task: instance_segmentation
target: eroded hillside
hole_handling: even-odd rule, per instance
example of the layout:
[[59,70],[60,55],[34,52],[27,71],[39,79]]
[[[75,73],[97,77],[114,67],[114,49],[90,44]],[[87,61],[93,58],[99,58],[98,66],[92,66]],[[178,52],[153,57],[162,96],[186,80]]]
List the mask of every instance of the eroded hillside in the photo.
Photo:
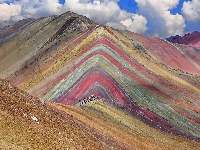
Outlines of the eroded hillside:
[[[35,97],[33,103],[37,102],[39,106],[44,107],[39,101],[45,103],[45,109],[56,111],[58,116],[63,115],[71,116],[83,124],[83,134],[88,133],[88,129],[92,129],[91,133],[98,134],[92,137],[100,146],[109,148],[114,147],[118,149],[134,149],[130,146],[135,143],[138,147],[149,148],[135,139],[133,143],[127,139],[141,136],[141,141],[148,140],[145,144],[155,149],[165,145],[166,149],[171,149],[174,144],[182,149],[186,148],[180,142],[176,143],[176,141],[181,141],[191,149],[199,145],[193,141],[199,141],[200,134],[200,49],[185,45],[175,44],[165,40],[143,35],[137,34],[127,31],[117,30],[97,23],[77,14],[68,12],[61,15],[44,18],[24,20],[12,26],[6,27],[0,31],[0,77],[7,80],[13,85],[23,91]],[[95,105],[90,105],[86,100],[92,96],[98,97]],[[142,133],[131,125],[135,123],[137,127],[143,126]],[[35,116],[31,118],[35,125],[40,125],[35,120]],[[121,138],[119,138],[122,130],[127,133]],[[163,137],[164,143],[158,139],[159,136]],[[34,115],[43,111],[38,110]],[[79,106],[84,103],[84,107]],[[54,128],[53,126],[46,129]],[[30,109],[26,110],[30,113]],[[102,124],[105,120],[106,124]],[[188,142],[192,142],[191,146]],[[5,101],[6,104],[10,101]],[[84,142],[79,144],[84,145]],[[171,144],[167,143],[169,140]]]

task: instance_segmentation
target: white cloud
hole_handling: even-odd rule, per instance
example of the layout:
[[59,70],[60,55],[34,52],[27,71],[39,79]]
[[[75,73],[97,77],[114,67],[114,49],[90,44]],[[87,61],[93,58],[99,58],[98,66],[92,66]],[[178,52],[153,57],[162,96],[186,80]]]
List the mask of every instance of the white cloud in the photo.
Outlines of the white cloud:
[[118,4],[112,1],[107,2],[105,3],[98,0],[88,3],[82,3],[78,1],[80,0],[67,0],[67,3],[65,3],[66,10],[69,10],[86,16],[98,22],[105,24],[105,23],[113,21],[118,22],[127,17],[131,16],[131,14],[121,10],[118,5]]
[[10,22],[14,23],[20,20],[26,19],[24,17],[20,15],[15,15],[17,16],[11,16],[10,18]]
[[[147,30],[146,23],[147,25],[147,20],[142,15],[138,15],[126,12],[125,10],[121,10],[118,4],[116,3],[120,0],[66,0],[65,4],[64,5],[60,4],[58,0],[27,0],[13,1],[13,4],[8,5],[8,4],[4,3],[9,1],[11,0],[4,1],[0,0],[4,4],[0,4],[0,10],[5,10],[3,11],[7,13],[1,13],[0,17],[1,19],[1,23],[0,24],[17,21],[20,19],[26,18],[30,18],[45,17],[51,15],[58,15],[67,11],[72,11],[81,15],[87,16],[87,17],[100,23],[103,24],[109,25],[115,28],[122,29],[126,29],[135,32],[139,33],[143,33]],[[129,21],[129,24],[125,23]],[[4,21],[6,20],[11,20],[9,21]]]
[[185,21],[182,15],[176,14],[174,15],[170,13],[170,10],[178,5],[179,1],[180,0],[135,0],[138,5],[139,11],[138,9],[138,14],[143,15],[147,20],[149,24],[149,33],[152,35],[160,37],[168,37],[172,35],[176,35],[177,34],[182,35],[184,34],[185,26]]
[[51,15],[57,15],[62,13],[62,9],[63,5],[58,3],[60,2],[57,0],[41,0],[43,1],[35,0],[22,0],[18,3],[21,5],[22,10],[21,14],[22,16],[26,16],[28,18],[34,17],[32,18],[39,17],[45,17]]
[[[21,6],[18,4],[13,4],[11,3],[10,5],[4,2],[13,2],[11,1],[13,0],[9,1],[10,0],[4,1],[0,0],[0,13],[1,11],[0,16],[0,27],[6,26],[10,24],[15,23],[17,20],[18,22],[17,18],[20,19],[17,16],[19,16],[21,12]],[[15,18],[16,17],[16,20]]]
[[0,21],[10,20],[10,17],[13,16],[19,15],[21,11],[21,7],[18,3],[17,5],[11,4],[9,5],[5,3],[1,4],[0,5],[0,12],[1,10],[0,17]]
[[[126,29],[135,32],[140,33],[144,33],[147,29],[146,25],[147,23],[146,19],[142,16],[132,14],[120,9],[119,5],[117,4],[118,0],[107,0],[99,1],[101,0],[96,0],[92,2],[85,2],[78,0],[67,0],[67,3],[65,3],[65,7],[69,10],[86,16],[91,19],[103,24],[105,24],[111,26],[115,28],[122,29]],[[125,20],[132,20],[130,24],[123,23],[125,22]]]
[[14,0],[0,0],[0,3],[10,3]]
[[121,23],[109,22],[107,22],[106,25],[112,27],[116,29],[127,30],[127,27]]
[[140,15],[135,14],[135,15],[132,16],[132,18],[129,18],[125,20],[121,21],[122,24],[127,27],[128,30],[139,33],[143,33],[148,29],[146,25],[147,25],[147,21],[146,18]]
[[[170,13],[170,10],[174,8],[179,4],[179,0],[135,0],[138,5],[138,9],[137,14],[133,14],[120,9],[119,5],[116,3],[120,0],[66,0],[65,5],[59,4],[59,0],[22,0],[18,1],[14,0],[0,0],[0,8],[1,12],[0,17],[0,26],[15,22],[21,19],[27,18],[31,18],[44,17],[52,15],[58,15],[67,11],[72,11],[85,16],[102,24],[105,24],[119,29],[128,30],[138,33],[144,33],[148,30],[148,34],[160,37],[167,37],[178,34],[183,36],[185,27],[185,21],[182,15],[176,14],[174,15]],[[190,2],[184,2],[183,6],[182,11],[185,17],[189,21],[200,22],[200,4],[198,0],[194,0]],[[10,5],[4,2],[14,2],[10,4]]]
[[194,0],[186,2],[183,3],[182,12],[187,21],[200,24],[200,1],[198,0]]

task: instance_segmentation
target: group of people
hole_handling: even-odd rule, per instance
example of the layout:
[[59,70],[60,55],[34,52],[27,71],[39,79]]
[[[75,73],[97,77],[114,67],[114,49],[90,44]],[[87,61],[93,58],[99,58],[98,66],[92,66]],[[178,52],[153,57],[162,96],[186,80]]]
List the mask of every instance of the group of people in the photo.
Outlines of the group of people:
[[92,95],[88,97],[83,99],[84,100],[80,101],[80,105],[85,105],[89,102],[96,102],[94,101],[99,99],[99,97],[98,96]]

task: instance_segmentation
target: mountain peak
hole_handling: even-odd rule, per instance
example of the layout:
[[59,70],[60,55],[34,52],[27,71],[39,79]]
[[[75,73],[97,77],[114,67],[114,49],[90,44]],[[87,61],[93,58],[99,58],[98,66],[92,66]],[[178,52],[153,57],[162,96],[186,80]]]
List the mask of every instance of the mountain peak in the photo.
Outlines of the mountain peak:
[[[187,149],[195,149],[196,143],[190,147],[190,139],[199,140],[200,136],[200,107],[199,103],[200,99],[200,56],[199,49],[181,44],[174,44],[165,40],[121,30],[116,30],[107,26],[99,24],[83,16],[70,12],[66,12],[65,14],[36,19],[24,20],[17,26],[13,29],[9,27],[0,33],[0,78],[6,79],[16,87],[36,97],[44,102],[45,106],[61,115],[67,116],[73,118],[89,133],[94,130],[105,139],[112,139],[106,142],[99,140],[98,136],[94,139],[99,142],[101,146],[109,148],[114,146],[114,149],[140,149],[138,148],[148,149],[149,144],[157,149],[170,149],[183,147]],[[40,118],[35,115],[30,117],[37,125]],[[84,143],[88,146],[86,141],[80,141],[80,146]],[[85,149],[80,147],[76,149]],[[138,143],[137,147],[134,146]]]

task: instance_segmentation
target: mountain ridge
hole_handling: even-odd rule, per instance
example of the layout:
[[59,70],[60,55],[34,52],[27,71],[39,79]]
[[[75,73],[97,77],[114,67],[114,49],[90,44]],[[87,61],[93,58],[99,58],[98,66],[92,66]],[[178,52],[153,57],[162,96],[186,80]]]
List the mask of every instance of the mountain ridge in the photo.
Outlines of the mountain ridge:
[[194,31],[194,32],[186,34],[183,36],[175,35],[177,36],[172,36],[166,39],[167,40],[173,43],[183,44],[191,46],[198,48],[200,48],[200,32],[196,31]]
[[[96,112],[107,111],[111,114],[110,118],[115,118],[110,111],[114,108],[127,112],[127,115],[140,121],[152,128],[167,134],[178,135],[185,139],[192,139],[199,140],[200,130],[199,126],[200,122],[199,110],[200,94],[200,51],[193,47],[189,47],[185,45],[174,44],[165,40],[138,34],[127,31],[117,30],[110,27],[99,24],[87,18],[71,12],[65,14],[34,20],[31,24],[27,23],[25,28],[15,34],[11,34],[0,36],[5,37],[0,44],[0,78],[6,79],[18,88],[38,98],[53,109],[55,108],[59,112],[65,109],[69,111],[81,120],[84,116],[80,117],[81,110],[76,110],[77,105],[85,103],[83,109],[88,108],[88,112],[95,116]],[[106,104],[97,103],[93,107],[87,99],[91,99],[91,95],[95,95],[99,99],[105,101]],[[96,119],[94,128],[101,129],[100,123]],[[114,138],[113,133],[108,133]],[[120,114],[121,112],[113,110]]]

